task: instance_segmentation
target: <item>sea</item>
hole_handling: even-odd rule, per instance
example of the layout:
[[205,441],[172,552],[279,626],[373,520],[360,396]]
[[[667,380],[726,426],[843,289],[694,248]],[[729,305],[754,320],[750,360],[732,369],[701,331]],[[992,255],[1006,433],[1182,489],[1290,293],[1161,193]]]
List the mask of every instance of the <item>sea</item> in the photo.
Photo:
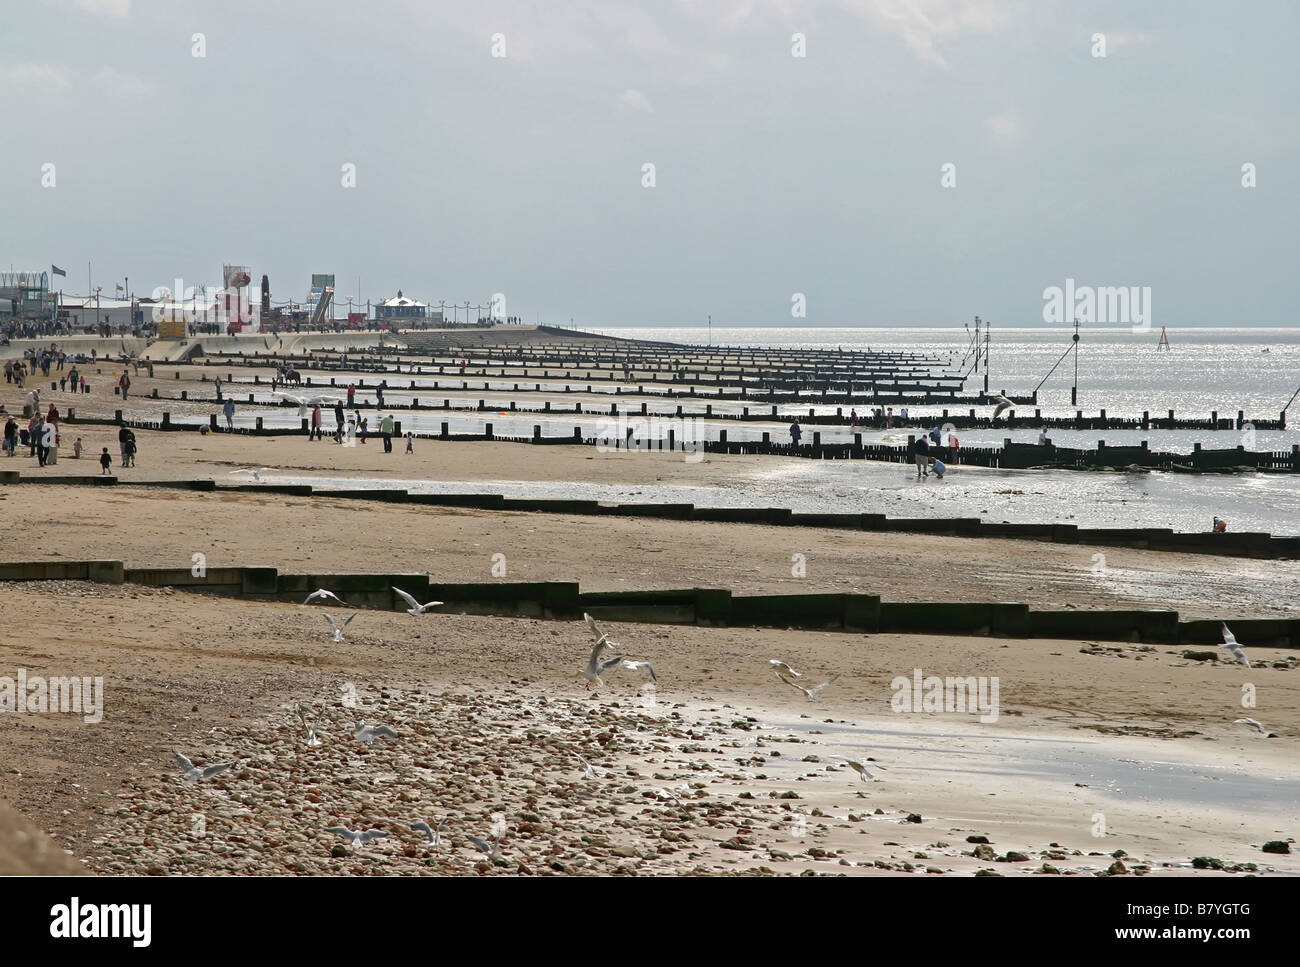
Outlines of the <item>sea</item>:
[[[526,479],[479,481],[430,480],[386,481],[419,492],[499,492],[510,496],[569,497],[632,502],[688,502],[703,506],[788,507],[800,512],[881,512],[900,517],[979,517],[989,521],[1073,523],[1085,527],[1169,527],[1181,532],[1209,531],[1216,516],[1227,520],[1229,530],[1300,535],[1300,475],[1255,473],[1202,475],[1153,472],[1139,475],[1057,470],[1020,471],[954,466],[943,480],[915,478],[915,468],[904,464],[761,458],[771,467],[731,487],[624,486]],[[989,391],[1023,395],[1036,389],[1044,415],[1096,414],[1104,408],[1110,416],[1166,415],[1231,418],[1244,411],[1245,430],[1052,430],[1052,441],[1061,446],[1132,445],[1144,440],[1152,450],[1228,449],[1242,444],[1256,450],[1288,451],[1300,442],[1300,411],[1289,411],[1287,430],[1253,430],[1250,419],[1275,420],[1300,387],[1300,329],[1187,327],[1167,329],[1169,350],[1157,349],[1160,332],[1083,326],[1077,352],[1078,405],[1071,406],[1071,388],[1076,385],[1073,328],[993,328],[988,346]],[[595,382],[591,393],[565,392],[563,381],[542,384],[543,394],[519,400],[521,405],[584,406],[584,415],[510,412],[512,382],[468,377],[469,387],[431,388],[432,378],[414,377],[415,391],[392,379],[386,399],[399,404],[409,397],[448,399],[459,409],[398,412],[405,430],[435,435],[445,421],[452,433],[483,433],[490,422],[497,437],[527,438],[538,424],[546,435],[599,435],[611,400]],[[710,332],[703,327],[611,327],[595,331],[618,337],[703,345],[908,350],[949,359],[956,372],[970,369],[972,336],[965,328],[775,328],[714,326]],[[791,416],[836,409],[808,404],[780,408],[777,422],[699,421],[694,431],[710,440],[723,428],[732,440],[758,437],[764,431],[781,440]],[[865,442],[906,443],[908,434],[942,422],[940,407],[914,407],[907,428],[859,429]],[[1038,430],[1030,427],[961,432],[962,446],[997,446],[1006,439],[1035,442]],[[263,416],[267,427],[299,425],[298,410],[239,409],[234,421],[239,427]],[[824,442],[847,442],[854,427],[819,427]],[[339,488],[371,485],[371,480],[301,480]],[[675,402],[650,400],[649,412],[673,413]],[[967,393],[983,388],[983,368],[966,382]],[[738,410],[742,404],[719,401],[714,413]],[[487,400],[488,412],[476,409],[479,399]],[[285,474],[275,482],[300,482]]]

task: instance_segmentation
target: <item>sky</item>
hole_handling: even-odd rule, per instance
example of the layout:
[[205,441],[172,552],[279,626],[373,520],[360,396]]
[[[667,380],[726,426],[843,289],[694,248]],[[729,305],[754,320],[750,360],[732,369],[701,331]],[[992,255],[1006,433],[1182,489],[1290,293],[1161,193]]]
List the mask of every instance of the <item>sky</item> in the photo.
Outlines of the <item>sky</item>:
[[269,274],[274,301],[305,300],[312,272],[336,274],[339,301],[395,296],[486,306],[498,292],[510,316],[574,325],[705,325],[958,326],[978,315],[1002,326],[1042,325],[1050,287],[1140,287],[1151,325],[1293,325],[1300,173],[1299,5],[1290,0],[1093,2],[986,0],[478,0],[474,3],[304,0],[8,0],[0,40],[0,268],[68,270],[64,292],[87,291],[87,264],[106,293],[128,276],[133,293],[220,281],[223,262]]

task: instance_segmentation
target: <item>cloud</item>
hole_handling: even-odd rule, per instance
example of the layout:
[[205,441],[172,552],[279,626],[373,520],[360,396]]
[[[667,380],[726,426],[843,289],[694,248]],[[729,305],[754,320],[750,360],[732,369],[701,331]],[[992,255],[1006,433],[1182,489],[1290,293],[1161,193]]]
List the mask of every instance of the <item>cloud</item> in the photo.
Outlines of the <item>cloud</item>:
[[642,92],[632,89],[626,89],[620,100],[622,104],[636,110],[641,110],[647,113],[653,113],[653,108],[648,98]]
[[1117,30],[1113,31],[1103,31],[1108,51],[1128,47],[1144,45],[1152,43],[1153,39],[1150,35],[1139,31],[1129,30]]
[[999,0],[838,0],[842,5],[848,7],[901,39],[909,50],[921,59],[942,68],[948,68],[949,64],[940,48],[941,42],[952,41],[964,33],[992,31],[1006,21],[1009,15],[1008,4]]
[[1023,137],[1023,126],[1018,116],[1011,112],[1004,113],[987,119],[985,123],[986,127],[998,142],[1005,145],[1012,145],[1018,143]]
[[1010,19],[1016,4],[1010,0],[814,0],[801,4],[785,0],[680,0],[686,8],[697,14],[710,15],[728,28],[733,28],[762,12],[770,12],[781,16],[788,25],[811,22],[817,8],[838,8],[901,40],[910,51],[922,60],[945,69],[950,67],[940,46],[968,33],[992,31]]
[[107,66],[100,69],[92,79],[93,86],[99,91],[114,97],[139,97],[153,92],[153,84],[135,75],[123,73]]
[[69,70],[63,67],[51,64],[26,64],[0,65],[0,88],[10,93],[38,93],[65,90],[71,85],[73,76]]
[[81,9],[94,14],[99,14],[119,18],[127,18],[130,14],[131,0],[74,0],[75,4]]

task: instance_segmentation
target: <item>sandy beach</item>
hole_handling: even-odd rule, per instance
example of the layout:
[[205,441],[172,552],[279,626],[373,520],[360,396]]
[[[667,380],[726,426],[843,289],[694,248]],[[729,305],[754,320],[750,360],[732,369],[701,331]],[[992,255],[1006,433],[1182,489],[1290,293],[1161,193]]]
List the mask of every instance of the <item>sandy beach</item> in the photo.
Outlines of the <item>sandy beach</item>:
[[[1130,873],[1187,873],[1195,856],[1287,874],[1300,871],[1293,856],[1260,853],[1261,843],[1291,836],[1295,815],[1257,787],[1291,788],[1299,672],[1260,667],[1261,719],[1281,736],[1272,740],[1232,723],[1241,674],[1234,666],[1185,662],[1174,649],[1127,646],[1084,654],[1079,643],[620,625],[609,629],[626,655],[653,662],[659,680],[652,691],[644,673],[620,671],[594,693],[576,673],[592,640],[582,623],[363,611],[336,645],[316,608],[232,601],[136,588],[59,583],[59,587],[4,585],[5,600],[32,618],[23,640],[0,647],[0,670],[104,676],[104,721],[90,726],[74,715],[7,715],[0,754],[10,764],[6,797],[92,870],[104,873],[743,873],[1097,874],[1120,858]],[[928,674],[998,675],[1002,705],[997,722],[980,723],[974,715],[897,714],[891,710],[890,680],[916,667]],[[766,661],[775,655],[814,680],[840,676],[811,703],[776,678]],[[174,764],[172,748],[203,764],[234,761],[234,767],[200,784],[187,783]],[[385,830],[389,836],[355,849],[323,830],[334,825]],[[494,865],[467,845],[466,833],[487,837],[495,826],[507,865]],[[399,736],[366,746],[352,740],[352,722],[392,726]],[[439,849],[408,828],[417,818],[436,823],[451,814]],[[323,742],[309,748],[295,711],[302,704]],[[866,783],[835,755],[881,767]],[[992,854],[977,855],[969,836],[987,836]],[[1259,648],[1256,658],[1284,662],[1283,653]]]
[[[1293,857],[1260,848],[1295,836],[1300,788],[1293,777],[1300,657],[1281,649],[1251,648],[1252,667],[1188,660],[1177,646],[630,624],[609,626],[620,655],[652,663],[659,677],[619,668],[595,691],[578,675],[593,641],[582,623],[362,610],[336,644],[320,611],[342,620],[342,609],[230,600],[142,587],[47,582],[0,586],[25,632],[0,644],[0,675],[102,677],[103,718],[13,712],[0,719],[0,760],[11,764],[3,798],[67,852],[0,855],[11,873],[69,855],[93,873],[526,874],[1183,874],[1205,865],[1204,875],[1300,872]],[[121,469],[113,427],[68,427],[86,454],[40,470],[25,454],[0,462],[28,479],[98,471],[93,455],[108,446],[120,484],[111,488],[25,483],[0,490],[0,504],[21,527],[5,530],[3,560],[122,560],[130,567],[187,567],[198,552],[210,566],[271,565],[290,572],[423,572],[440,581],[577,580],[585,591],[723,586],[737,592],[863,591],[898,601],[1019,601],[1041,609],[1174,608],[1184,617],[1293,617],[1300,564],[1115,548],[1072,547],[1034,542],[410,505],[244,491],[199,493],[148,486],[176,478],[248,483],[235,469],[271,466],[274,477],[348,487],[430,481],[486,487],[619,487],[630,496],[665,486],[750,494],[801,463],[783,458],[610,453],[584,447],[418,441],[414,454],[291,437],[139,431],[138,467]],[[915,675],[998,681],[999,713],[897,711],[891,683]],[[809,687],[837,676],[812,702],[772,673],[770,658],[788,661]],[[232,767],[197,785],[183,778],[172,752]],[[130,406],[161,413],[148,390],[175,385],[160,366],[157,381],[137,377]],[[364,746],[351,736],[356,720],[391,726],[399,735]],[[326,828],[380,829],[388,835],[356,848]],[[112,416],[114,400],[95,394],[74,403],[83,416]],[[450,816],[436,847],[409,826]],[[469,836],[497,836],[502,860],[474,851]],[[299,707],[322,741],[308,746]],[[1273,739],[1233,720],[1259,718]],[[1254,687],[1257,706],[1242,707],[1242,686]],[[862,762],[870,782],[836,756]]]

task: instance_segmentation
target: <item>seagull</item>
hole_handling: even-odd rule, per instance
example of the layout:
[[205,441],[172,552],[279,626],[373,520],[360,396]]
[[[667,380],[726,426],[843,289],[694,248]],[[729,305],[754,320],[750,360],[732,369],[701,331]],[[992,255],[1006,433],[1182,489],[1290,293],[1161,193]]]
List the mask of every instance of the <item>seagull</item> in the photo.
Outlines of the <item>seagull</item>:
[[488,841],[467,833],[467,837],[471,842],[476,850],[488,854],[493,861],[504,864],[508,862],[500,852],[495,840]]
[[1256,728],[1259,732],[1267,737],[1277,737],[1277,733],[1268,732],[1266,728],[1258,721],[1252,718],[1243,718],[1234,720],[1234,724],[1246,724]]
[[255,469],[251,468],[245,469],[240,469],[229,472],[231,475],[242,474],[251,474],[256,481],[260,482],[262,478],[261,474],[274,471],[277,468],[261,467]]
[[440,601],[432,601],[425,604],[419,604],[410,594],[396,587],[391,587],[409,606],[407,613],[413,616],[418,616],[424,613],[428,610],[444,603]]
[[437,848],[440,844],[440,833],[451,817],[447,815],[442,820],[435,829],[423,820],[419,820],[411,824],[411,829],[421,831],[425,833],[429,841]]
[[1003,395],[998,394],[993,397],[998,402],[993,414],[993,419],[995,419],[1004,411],[1013,407],[1015,404]]
[[593,766],[584,757],[579,754],[575,753],[584,766],[584,773],[586,778],[593,779],[598,778]]
[[622,659],[622,667],[633,671],[644,669],[648,670],[652,679],[657,682],[657,676],[650,662],[646,661],[638,661]]
[[598,645],[602,647],[612,647],[613,643],[607,634],[603,633],[595,621],[590,614],[584,612],[583,616],[584,620],[589,628],[596,637]]
[[345,839],[350,841],[350,845],[355,847],[367,844],[372,841],[389,835],[386,831],[375,829],[363,831],[355,831],[342,827],[329,827],[324,831],[336,834]]
[[[865,782],[875,778],[862,762],[842,756],[836,756],[834,757],[844,759],[848,766],[860,775],[861,781]],[[883,770],[886,768],[877,763],[873,763],[874,767]]]
[[606,646],[604,636],[595,643],[586,666],[581,670],[581,674],[590,681],[594,681],[598,685],[603,684],[600,676],[606,671],[622,662],[622,656],[617,656],[603,661],[599,660],[601,653]]
[[354,724],[354,737],[357,741],[370,745],[379,737],[398,738],[398,733],[390,727],[382,725],[374,726],[368,726],[363,721],[359,721]]
[[1250,663],[1242,647],[1237,641],[1235,637],[1230,631],[1225,623],[1221,623],[1221,627],[1224,641],[1219,647],[1228,649],[1239,663],[1247,667],[1251,667]]
[[302,705],[298,704],[297,712],[303,727],[307,734],[306,746],[314,748],[323,745],[322,740],[316,735],[315,724],[318,720],[318,716],[314,716],[312,722],[311,726],[308,725]]
[[328,614],[323,615],[328,622],[333,630],[333,641],[337,643],[343,641],[343,631],[357,615],[360,612],[355,612],[345,620],[341,626],[337,625],[332,617]]
[[775,659],[769,659],[769,664],[773,666],[778,675],[782,672],[787,673],[794,677],[802,677],[800,673],[796,671],[783,661]]
[[194,766],[190,759],[173,749],[173,753],[176,758],[188,780],[195,783],[213,776],[233,766],[234,762],[217,763],[201,768]]
[[331,599],[346,607],[346,603],[341,600],[338,596],[331,591],[324,589],[318,589],[309,594],[303,604],[310,604],[313,600],[322,599]]
[[803,693],[809,702],[813,702],[819,694],[823,690],[840,676],[837,674],[826,681],[810,689],[805,688],[790,680],[782,677],[781,680],[795,688]]

